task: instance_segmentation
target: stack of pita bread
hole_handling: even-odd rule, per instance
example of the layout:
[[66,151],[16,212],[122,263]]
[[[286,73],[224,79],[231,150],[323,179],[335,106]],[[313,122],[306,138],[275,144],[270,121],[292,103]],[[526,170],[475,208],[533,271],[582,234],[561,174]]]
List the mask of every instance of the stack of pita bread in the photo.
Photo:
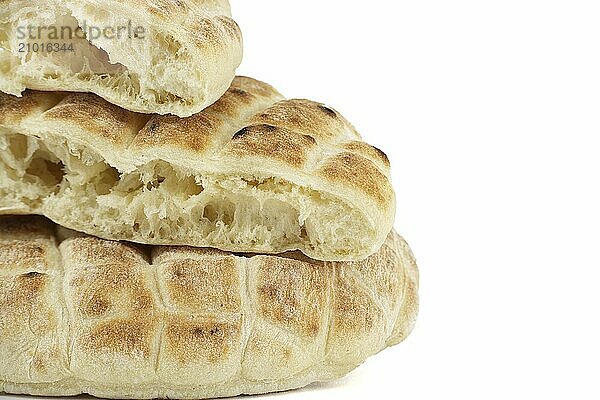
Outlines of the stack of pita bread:
[[[417,314],[418,271],[407,243],[394,231],[395,195],[391,185],[389,160],[382,151],[366,143],[348,121],[334,109],[319,102],[286,98],[270,85],[248,77],[234,77],[242,55],[241,35],[226,0],[114,0],[60,1],[0,0],[0,263],[0,374],[0,392],[60,396],[85,393],[108,398],[207,398],[282,391],[341,377],[358,366],[368,357],[403,340],[410,333]],[[120,26],[144,27],[144,38],[73,38],[74,51],[19,52],[20,27],[62,27]]]

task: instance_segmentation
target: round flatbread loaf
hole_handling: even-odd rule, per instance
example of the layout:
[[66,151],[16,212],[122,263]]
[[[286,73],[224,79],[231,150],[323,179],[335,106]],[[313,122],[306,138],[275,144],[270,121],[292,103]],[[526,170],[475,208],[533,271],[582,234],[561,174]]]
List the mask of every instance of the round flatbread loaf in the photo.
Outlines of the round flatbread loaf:
[[54,225],[41,217],[0,217],[0,391],[40,395],[77,395],[83,393],[112,398],[205,398],[263,393],[298,388],[314,382],[336,379],[354,369],[368,357],[403,340],[411,331],[417,312],[418,271],[409,246],[393,231],[378,253],[361,262],[321,262],[309,259],[298,253],[244,256],[209,249],[139,246],[57,231]]

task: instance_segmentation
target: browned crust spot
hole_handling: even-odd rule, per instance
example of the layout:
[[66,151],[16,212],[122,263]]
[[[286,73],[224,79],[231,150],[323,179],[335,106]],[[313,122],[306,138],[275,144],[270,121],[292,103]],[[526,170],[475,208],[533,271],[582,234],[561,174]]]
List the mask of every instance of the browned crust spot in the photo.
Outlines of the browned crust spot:
[[272,125],[263,124],[259,125],[255,125],[244,128],[234,135],[231,142],[227,146],[227,153],[238,156],[259,156],[269,159],[277,160],[298,168],[302,167],[307,160],[308,154],[316,145],[315,139],[310,136],[296,133]]
[[0,124],[7,124],[5,125],[17,124],[27,117],[43,112],[56,103],[65,95],[59,92],[53,93],[27,90],[23,92],[22,97],[18,97],[0,92]]
[[[48,308],[48,301],[45,297],[51,282],[50,276],[40,273],[32,272],[12,277],[0,277],[0,321],[5,321],[6,323],[23,324],[24,320],[27,325],[26,329],[36,336],[40,336],[45,334],[56,328],[57,321],[54,312]],[[22,327],[16,326],[6,326],[7,329],[18,332]],[[2,323],[0,323],[0,331],[3,331]]]
[[100,137],[109,141],[115,145],[121,145],[129,143],[133,136],[146,121],[149,117],[134,113],[126,110],[108,102],[100,97],[89,93],[71,93],[66,97],[56,106],[44,113],[44,118],[64,123],[65,122],[74,124],[94,136]]
[[207,108],[203,113],[208,114],[213,114],[217,116],[238,120],[240,115],[244,109],[251,107],[262,99],[273,99],[273,101],[279,100],[281,96],[274,88],[267,84],[250,78],[242,77],[236,77],[227,91],[217,102]]
[[[94,241],[85,241],[81,239],[72,240],[79,243],[70,249],[74,254],[86,252],[70,262],[77,265],[69,284],[73,298],[73,305],[82,319],[79,323],[86,325],[86,319],[105,316],[114,309],[120,314],[127,313],[128,317],[119,317],[93,322],[77,340],[80,347],[100,354],[108,352],[123,354],[127,356],[149,358],[151,353],[151,344],[158,322],[153,298],[143,273],[144,264],[135,263],[131,258],[132,249],[118,243],[114,246],[94,246]],[[99,252],[98,257],[93,257],[94,251]],[[86,244],[92,244],[85,252]],[[86,267],[87,262],[93,267]]]
[[239,114],[246,108],[250,107],[261,98],[276,98],[280,95],[270,86],[251,78],[237,77],[226,93],[215,103],[200,113],[184,118],[168,115],[151,117],[133,141],[132,147],[160,147],[166,145],[171,145],[189,150],[200,155],[209,151],[213,145],[218,144],[217,138],[224,128],[228,125],[227,120],[239,120]]
[[212,364],[221,363],[229,357],[233,351],[239,344],[241,337],[241,317],[237,323],[209,321],[211,320],[198,322],[186,320],[185,318],[171,317],[166,328],[165,337],[166,353],[168,358],[173,357],[182,367],[196,362],[200,360],[205,360]]
[[105,295],[101,293],[96,293],[86,301],[82,301],[82,303],[80,307],[80,311],[84,317],[98,317],[103,315],[110,311],[111,307],[111,302],[107,299]]
[[76,237],[69,240],[69,245],[71,249],[71,256],[74,261],[80,261],[97,265],[114,265],[120,267],[110,270],[112,274],[117,273],[135,274],[133,267],[136,263],[143,261],[148,261],[148,258],[141,248],[133,244],[122,242],[116,242],[104,240],[93,237]]
[[215,51],[225,45],[224,33],[216,23],[214,20],[207,18],[202,18],[192,23],[189,29],[190,35],[196,46],[199,48]]
[[4,243],[0,241],[0,270],[34,269],[38,271],[44,271],[48,270],[49,266],[46,259],[47,253],[47,247],[34,241],[29,242],[25,241],[13,241]]
[[4,292],[0,294],[7,294],[4,296],[0,296],[0,309],[5,310],[8,308],[23,305],[33,305],[43,293],[50,281],[50,277],[45,274],[34,272],[30,272],[10,278],[14,283],[9,293]]
[[134,358],[141,357],[145,359],[150,359],[152,348],[152,341],[157,325],[155,321],[151,320],[145,320],[119,319],[105,322],[99,323],[90,328],[87,333],[82,335],[77,341],[82,348],[94,352],[102,354],[107,352],[116,353]]
[[320,103],[308,100],[300,99],[292,99],[290,100],[284,100],[279,102],[253,118],[252,122],[256,124],[267,124],[272,125],[303,134],[312,136],[318,140],[330,140],[338,136],[343,133],[359,139],[359,135],[348,121],[343,118],[337,111]]
[[352,283],[345,277],[343,271],[338,270],[336,278],[333,312],[332,337],[337,338],[341,341],[350,341],[354,338],[363,336],[371,333],[381,326],[384,317],[383,312],[375,303],[369,294],[360,289],[356,283]]
[[237,312],[241,311],[241,299],[239,275],[233,257],[219,258],[211,260],[205,259],[201,261],[189,259],[179,260],[167,263],[163,274],[169,298],[175,306],[183,309],[190,308],[197,312],[208,313]]
[[390,182],[371,161],[359,155],[347,152],[337,154],[322,167],[318,173],[322,177],[326,178],[335,183],[343,183],[354,189],[359,190],[375,200],[382,207],[389,207],[392,201],[393,193]]
[[347,143],[342,147],[348,151],[357,153],[370,159],[374,161],[380,162],[389,169],[390,163],[388,156],[381,150],[376,147],[371,145],[364,142],[356,141],[352,141]]
[[209,147],[211,142],[211,138],[222,122],[213,115],[206,113],[200,113],[187,118],[181,118],[169,115],[159,116],[153,116],[135,138],[132,146],[137,147],[159,147],[165,145],[173,145],[193,151],[200,154],[204,153]]
[[260,314],[267,320],[277,325],[289,329],[302,336],[314,339],[322,329],[322,312],[325,308],[330,291],[331,278],[328,267],[324,265],[307,265],[297,260],[280,258],[262,258],[257,277],[259,283],[257,289]]
[[226,33],[236,41],[241,42],[242,40],[242,33],[240,28],[236,21],[231,18],[227,16],[219,16],[215,19],[220,22],[224,29]]

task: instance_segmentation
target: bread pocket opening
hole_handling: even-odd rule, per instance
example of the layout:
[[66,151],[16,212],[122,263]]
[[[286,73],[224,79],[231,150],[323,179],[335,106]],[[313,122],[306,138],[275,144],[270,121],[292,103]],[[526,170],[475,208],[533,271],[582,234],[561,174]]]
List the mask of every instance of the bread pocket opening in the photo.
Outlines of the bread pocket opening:
[[1,47],[10,50],[11,55],[0,56],[0,68],[23,76],[28,88],[43,90],[48,87],[55,87],[57,82],[71,90],[90,91],[98,87],[104,88],[105,93],[125,98],[135,98],[137,102],[145,104],[157,103],[162,104],[172,103],[191,104],[199,89],[193,82],[198,81],[189,75],[191,56],[185,47],[172,36],[130,19],[115,9],[107,9],[90,5],[72,4],[67,6],[38,5],[35,10],[23,8],[15,9],[12,24],[2,23],[0,41]]
[[19,57],[24,66],[28,65],[40,67],[39,73],[50,78],[63,75],[72,75],[82,79],[94,74],[116,74],[123,73],[128,69],[120,63],[111,61],[107,52],[100,47],[94,45],[88,37],[96,29],[102,28],[86,25],[86,22],[80,24],[76,18],[69,14],[57,14],[49,25],[42,17],[31,16],[27,24],[20,23],[11,29],[13,49],[16,48]]
[[64,164],[59,161],[53,161],[42,156],[34,157],[26,171],[26,180],[35,181],[48,188],[54,188],[58,191],[58,186],[62,181],[65,174],[64,169]]
[[12,133],[5,136],[1,146],[2,150],[2,155],[0,158],[0,164],[7,166],[6,171],[10,178],[20,180],[25,184],[35,185],[38,191],[43,191],[45,195],[56,192],[65,175],[65,165],[51,152],[35,138],[16,133]]

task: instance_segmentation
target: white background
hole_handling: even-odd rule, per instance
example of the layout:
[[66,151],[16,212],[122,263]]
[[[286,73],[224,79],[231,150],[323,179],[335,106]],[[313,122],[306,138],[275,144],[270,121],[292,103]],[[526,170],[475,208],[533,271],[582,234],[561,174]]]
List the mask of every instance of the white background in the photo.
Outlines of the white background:
[[407,238],[418,258],[421,274],[421,311],[417,327],[407,341],[376,356],[342,380],[272,397],[284,399],[363,399],[378,398],[423,399],[600,399],[600,245],[600,144],[600,7],[597,1],[467,0],[362,1],[322,0],[231,0],[235,16],[244,31],[247,52],[240,72],[269,82],[287,96],[308,98],[328,103],[352,121],[368,141],[386,151],[391,160],[398,199],[397,229]]
[[233,11],[245,35],[246,57],[240,72],[272,83],[286,96],[326,101],[353,122],[366,140],[384,150],[391,159],[398,200],[397,227],[413,247],[421,270],[421,313],[415,330],[406,342],[378,354],[342,381],[274,397],[285,399],[354,399],[377,398],[423,399],[600,399],[600,102],[600,5],[599,1],[466,0],[411,1],[231,0]]

